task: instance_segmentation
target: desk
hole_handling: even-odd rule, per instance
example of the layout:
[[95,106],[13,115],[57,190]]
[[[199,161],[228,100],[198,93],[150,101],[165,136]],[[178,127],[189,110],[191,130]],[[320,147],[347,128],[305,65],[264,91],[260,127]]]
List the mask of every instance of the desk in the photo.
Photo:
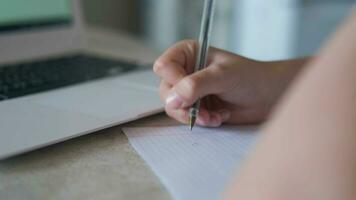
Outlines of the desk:
[[[77,138],[28,153],[2,161],[0,161],[0,199],[33,200],[41,200],[39,199],[52,200],[63,199],[67,200],[82,199],[105,200],[130,199],[141,200],[153,199],[158,200],[171,198],[154,174],[129,144],[128,140],[119,127],[114,127],[109,129]],[[117,51],[127,59],[135,59],[137,54],[141,54],[140,61],[145,62],[150,62],[157,55],[149,51],[138,42],[131,38],[123,34],[117,42],[119,46],[124,46],[124,48]],[[112,40],[108,39],[116,34],[95,29],[90,29],[88,37],[92,42],[91,44],[97,48],[92,50],[101,53],[100,45],[112,45]],[[128,124],[129,126],[152,125],[160,123],[164,120],[168,123],[175,123],[168,119],[163,113],[152,117]],[[98,37],[107,38],[107,40],[97,40]]]

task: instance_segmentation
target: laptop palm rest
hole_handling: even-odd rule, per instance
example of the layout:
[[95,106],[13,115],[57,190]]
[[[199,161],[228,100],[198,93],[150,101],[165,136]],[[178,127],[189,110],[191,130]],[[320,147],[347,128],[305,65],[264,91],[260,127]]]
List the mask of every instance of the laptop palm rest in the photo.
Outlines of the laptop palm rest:
[[[152,77],[149,73],[143,72],[140,79],[140,74],[135,73],[132,77],[128,76],[106,79],[89,83],[61,89],[36,95],[25,97],[3,102],[0,105],[0,137],[4,139],[0,141],[0,158],[3,158],[62,141],[88,133],[118,124],[130,121],[145,116],[162,111],[163,106],[159,99],[157,92],[157,81],[149,77]],[[25,134],[30,131],[32,134]],[[137,79],[142,81],[133,81]]]

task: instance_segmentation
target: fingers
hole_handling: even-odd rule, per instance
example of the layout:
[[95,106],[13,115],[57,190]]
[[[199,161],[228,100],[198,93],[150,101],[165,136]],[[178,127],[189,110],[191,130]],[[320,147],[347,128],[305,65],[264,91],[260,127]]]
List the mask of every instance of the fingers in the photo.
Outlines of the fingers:
[[[171,117],[185,124],[189,121],[189,107],[198,99],[207,95],[217,93],[223,89],[222,84],[224,81],[223,73],[224,71],[212,66],[189,76],[194,70],[197,45],[195,41],[189,40],[180,42],[167,50],[154,64],[154,71],[162,79],[160,87],[160,99],[166,103],[165,109],[167,114]],[[214,110],[208,110],[206,106],[202,105],[197,121],[197,125],[212,127],[217,127],[230,118],[230,112],[222,110],[212,111]]]
[[[227,122],[230,118],[230,113],[228,110],[212,111],[208,111],[205,107],[201,107],[196,123],[197,125],[207,127],[217,127],[221,126],[224,122]],[[189,110],[188,108],[184,109],[175,109],[167,108],[166,106],[166,111],[167,115],[184,124],[188,124],[189,118]]]
[[166,106],[165,110],[168,116],[176,120],[181,123],[186,124],[188,124],[189,117],[189,113],[188,109],[175,109],[167,108]]
[[184,69],[183,66],[178,63],[170,61],[158,60],[157,60],[154,65],[154,72],[163,80],[172,85],[176,84],[178,82],[186,76],[187,74]]
[[209,111],[204,108],[203,107],[200,111],[199,116],[197,120],[197,124],[202,126],[211,127],[218,127],[222,125],[222,123],[227,122],[230,118],[231,115],[229,111],[228,110],[210,111]]
[[186,107],[190,106],[199,99],[211,94],[218,94],[222,92],[226,89],[226,82],[227,82],[224,70],[217,66],[211,66],[205,69],[188,76],[187,76],[177,83],[173,88],[171,93],[169,97],[182,101],[182,107]]
[[[181,108],[182,101],[172,99],[168,96],[172,91],[172,86],[166,82],[162,80],[160,88],[160,96],[162,100],[166,102],[165,110],[168,115],[173,118],[182,123],[187,124],[189,119],[189,108]],[[203,100],[197,120],[197,124],[201,126],[210,127],[219,127],[222,123],[227,122],[230,118],[231,113],[227,110],[221,109],[217,111],[212,110],[208,110],[206,106],[208,104]],[[173,103],[170,101],[175,101]]]
[[154,72],[164,80],[170,84],[173,85],[180,81],[184,77],[188,74],[192,73],[194,69],[195,64],[196,46],[196,42],[192,40],[187,40],[180,42],[175,45],[167,50],[162,56],[157,59],[154,65]]
[[165,99],[161,98],[164,100],[172,103],[173,108],[178,108],[179,105],[186,107],[194,103],[198,98],[221,91],[223,89],[222,85],[226,81],[224,75],[224,70],[221,70],[219,66],[210,66],[203,70],[188,76],[193,70],[195,63],[196,42],[189,40],[180,42],[170,48],[155,62],[154,69],[155,73],[159,75],[164,82],[165,92],[170,88],[167,86],[173,86],[174,88],[170,94],[164,93]]
[[172,85],[171,85],[165,81],[163,80],[161,80],[160,87],[159,92],[160,90],[160,98],[162,102],[166,102],[166,100],[172,88]]

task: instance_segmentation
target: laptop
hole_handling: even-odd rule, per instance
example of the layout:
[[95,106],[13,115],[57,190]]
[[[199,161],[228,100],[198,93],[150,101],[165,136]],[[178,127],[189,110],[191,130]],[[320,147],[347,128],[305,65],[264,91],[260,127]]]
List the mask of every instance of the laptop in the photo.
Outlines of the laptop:
[[[151,68],[128,62],[101,54],[97,55],[88,49],[83,33],[83,25],[81,17],[79,0],[1,0],[0,5],[0,159],[2,159],[103,129],[163,111],[163,106],[158,97],[158,87],[159,81],[154,75]],[[115,56],[115,50],[111,47],[106,51]]]

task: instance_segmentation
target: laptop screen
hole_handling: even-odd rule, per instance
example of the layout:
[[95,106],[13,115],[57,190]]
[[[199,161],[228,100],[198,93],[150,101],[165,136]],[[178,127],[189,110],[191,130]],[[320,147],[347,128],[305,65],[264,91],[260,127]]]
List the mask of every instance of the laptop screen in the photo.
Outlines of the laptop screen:
[[56,25],[65,25],[71,23],[72,17],[71,4],[71,0],[0,0],[0,32],[7,31],[20,30],[24,29],[44,27]]

